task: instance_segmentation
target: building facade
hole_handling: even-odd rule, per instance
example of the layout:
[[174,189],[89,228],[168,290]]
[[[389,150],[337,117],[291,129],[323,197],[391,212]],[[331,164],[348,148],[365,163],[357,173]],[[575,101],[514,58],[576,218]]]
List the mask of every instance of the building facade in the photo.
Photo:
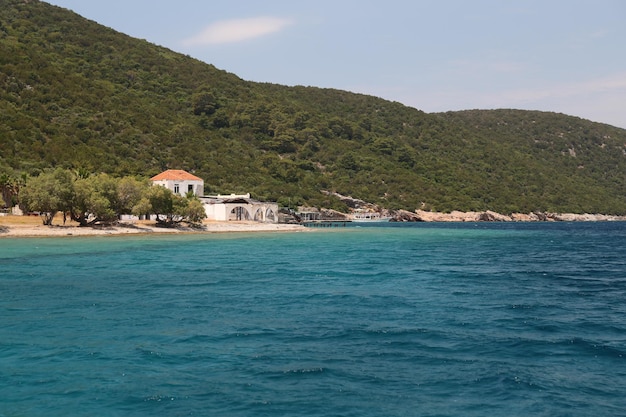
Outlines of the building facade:
[[227,195],[204,196],[204,180],[183,170],[167,170],[151,178],[152,183],[169,189],[174,193],[185,197],[190,191],[201,200],[208,220],[219,221],[254,221],[272,223],[278,223],[278,207],[276,203],[258,201],[251,198],[250,194],[238,195],[233,194]]
[[278,205],[275,203],[258,201],[251,198],[250,194],[240,195],[231,194],[227,195],[207,196],[200,198],[205,208],[207,219],[218,221],[255,221],[269,223],[278,223]]
[[190,192],[197,196],[202,196],[204,193],[204,181],[200,178],[183,170],[175,170],[169,169],[155,176],[150,179],[154,185],[159,185],[169,189],[175,194],[182,196],[186,196]]

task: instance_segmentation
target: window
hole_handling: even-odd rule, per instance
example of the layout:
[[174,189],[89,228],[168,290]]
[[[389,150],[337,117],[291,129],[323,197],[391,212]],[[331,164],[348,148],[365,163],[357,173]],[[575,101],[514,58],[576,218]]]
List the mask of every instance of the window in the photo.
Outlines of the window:
[[179,184],[174,184],[174,193],[176,194],[180,194],[180,189]]
[[194,189],[193,191],[193,186],[194,185],[190,184],[188,186],[188,192],[189,192],[193,193]]

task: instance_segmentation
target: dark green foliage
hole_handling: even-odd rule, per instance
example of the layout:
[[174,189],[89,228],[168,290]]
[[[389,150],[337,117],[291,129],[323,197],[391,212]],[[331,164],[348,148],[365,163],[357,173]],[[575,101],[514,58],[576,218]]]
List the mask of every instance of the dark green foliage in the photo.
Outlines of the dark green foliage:
[[67,170],[59,168],[44,172],[34,178],[30,179],[22,192],[21,201],[23,207],[30,211],[40,212],[42,219],[44,225],[51,225],[53,219],[57,212],[62,211],[69,211],[74,199],[73,184],[75,180],[75,176]]
[[204,208],[200,200],[191,193],[187,196],[183,197],[174,193],[170,190],[164,187],[158,186],[148,186],[143,191],[143,196],[132,209],[133,214],[140,216],[144,214],[155,214],[157,224],[164,226],[169,227],[182,222],[186,222],[192,225],[199,224],[206,216]]
[[200,200],[191,193],[184,197],[174,194],[170,190],[160,186],[151,186],[149,181],[129,177],[117,178],[104,173],[93,175],[80,171],[73,171],[61,168],[46,170],[39,175],[28,179],[21,189],[21,206],[28,211],[40,212],[44,225],[51,225],[56,213],[61,212],[68,214],[70,218],[83,226],[116,222],[122,214],[135,214],[139,216],[155,214],[157,223],[168,226],[183,222],[194,225],[200,223],[206,216],[204,208]]
[[[97,25],[68,11],[36,1],[0,0],[0,173],[17,179],[23,174],[36,175],[46,168],[59,167],[90,172],[104,172],[115,177],[153,175],[167,168],[185,169],[205,179],[207,193],[252,193],[258,198],[298,204],[345,209],[339,201],[323,194],[319,190],[334,191],[392,208],[416,209],[424,204],[436,211],[462,210],[596,212],[626,215],[626,130],[558,114],[510,110],[457,112],[430,114],[374,97],[337,90],[247,82],[207,64]],[[4,187],[4,199],[15,197]]]

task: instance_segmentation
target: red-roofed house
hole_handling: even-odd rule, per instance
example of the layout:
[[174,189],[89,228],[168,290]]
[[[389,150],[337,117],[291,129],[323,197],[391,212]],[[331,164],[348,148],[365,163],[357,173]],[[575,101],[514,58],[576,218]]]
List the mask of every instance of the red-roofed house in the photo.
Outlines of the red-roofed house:
[[191,192],[197,196],[202,196],[204,193],[204,181],[200,178],[183,170],[179,170],[169,169],[151,178],[154,185],[160,185],[166,187],[176,194],[184,196],[189,192]]
[[199,198],[205,209],[208,220],[225,221],[255,221],[273,223],[278,223],[278,206],[276,203],[262,202],[250,198],[250,194],[238,195],[233,194],[229,195],[204,196],[204,183],[202,179],[183,170],[177,170],[169,169],[151,178],[153,185],[159,185],[167,188],[176,194],[184,196],[191,191]]

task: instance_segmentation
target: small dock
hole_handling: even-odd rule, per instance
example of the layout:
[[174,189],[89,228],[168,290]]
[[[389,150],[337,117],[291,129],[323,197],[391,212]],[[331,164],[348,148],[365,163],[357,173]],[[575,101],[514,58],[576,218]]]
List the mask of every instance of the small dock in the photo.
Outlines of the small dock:
[[346,227],[347,223],[351,223],[351,220],[312,220],[308,221],[301,222],[303,226],[313,228],[331,228]]

